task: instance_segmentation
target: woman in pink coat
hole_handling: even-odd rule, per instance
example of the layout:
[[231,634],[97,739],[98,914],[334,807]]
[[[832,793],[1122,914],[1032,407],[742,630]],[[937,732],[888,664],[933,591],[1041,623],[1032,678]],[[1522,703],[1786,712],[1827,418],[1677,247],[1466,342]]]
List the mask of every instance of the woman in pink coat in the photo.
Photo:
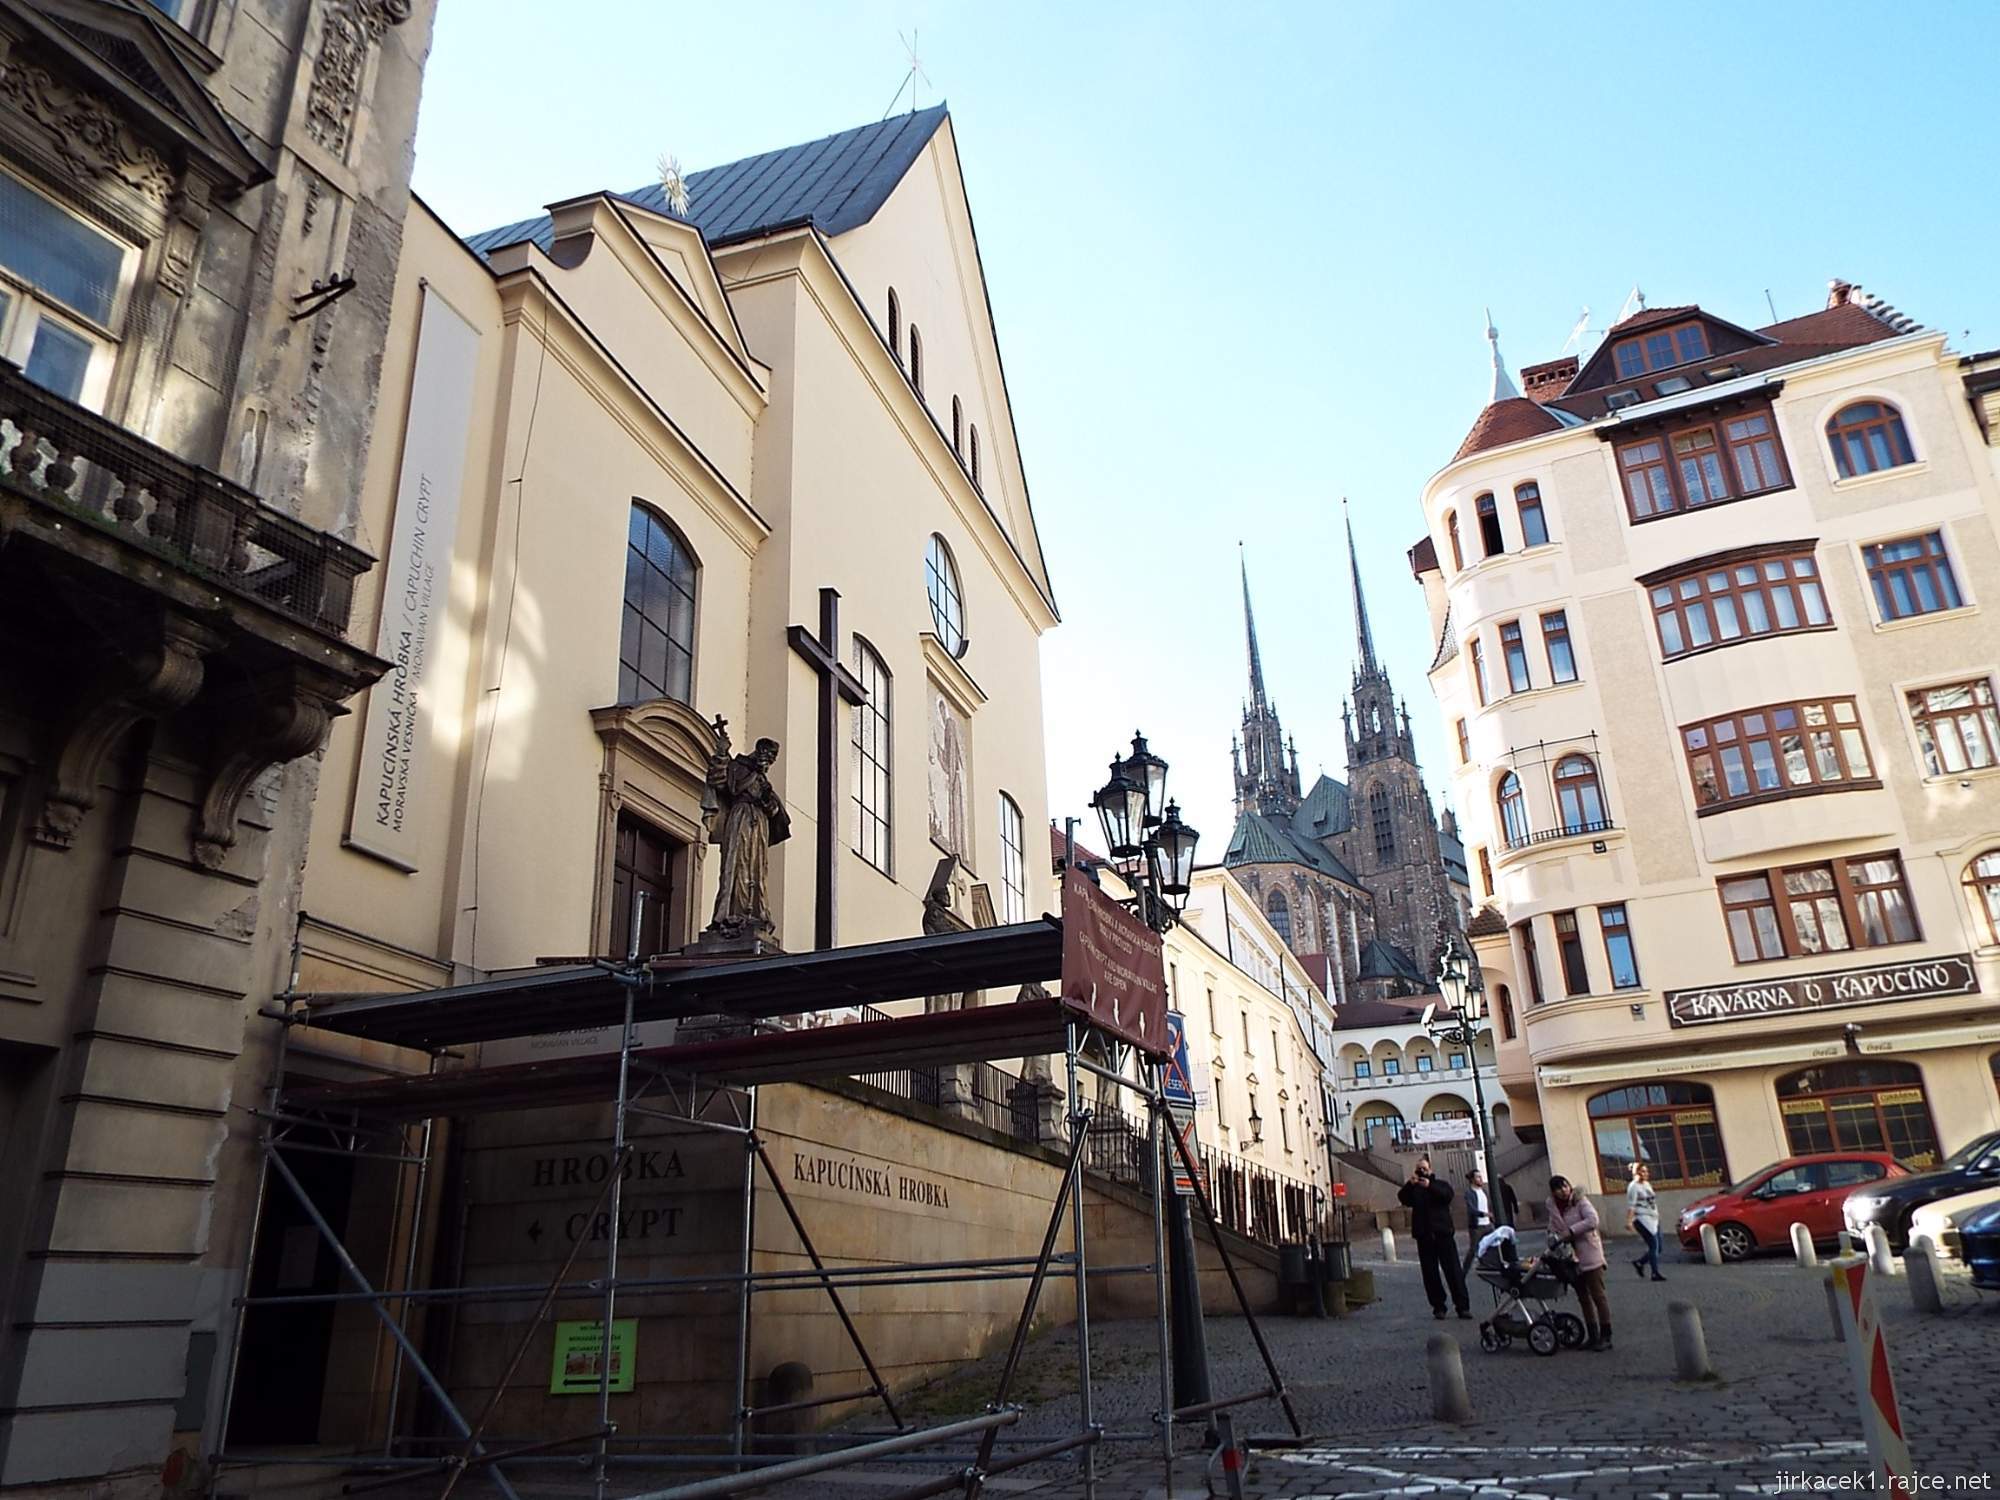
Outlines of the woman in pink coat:
[[1552,1242],[1568,1243],[1575,1251],[1578,1272],[1577,1289],[1587,1333],[1586,1349],[1608,1351],[1612,1346],[1612,1326],[1605,1281],[1606,1256],[1602,1241],[1598,1214],[1591,1202],[1564,1177],[1555,1176],[1550,1179],[1551,1196],[1548,1205],[1548,1232]]

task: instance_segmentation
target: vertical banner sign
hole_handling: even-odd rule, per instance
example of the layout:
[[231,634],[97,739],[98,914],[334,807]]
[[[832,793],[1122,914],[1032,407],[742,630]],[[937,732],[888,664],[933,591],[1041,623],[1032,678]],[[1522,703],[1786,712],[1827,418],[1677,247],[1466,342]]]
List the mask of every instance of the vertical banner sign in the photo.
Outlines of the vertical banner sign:
[[1863,1429],[1871,1467],[1871,1490],[1877,1493],[1913,1495],[1917,1491],[1916,1471],[1906,1438],[1896,1388],[1880,1321],[1871,1263],[1863,1256],[1843,1256],[1830,1266],[1849,1361],[1857,1388]]
[[1166,1050],[1166,989],[1161,937],[1108,897],[1080,869],[1072,868],[1064,875],[1061,1001],[1070,1009],[1084,1012],[1092,1023],[1156,1058]]
[[389,672],[370,689],[346,844],[410,872],[418,868],[422,770],[429,746],[427,676],[448,602],[448,584],[469,431],[479,333],[427,286],[423,287],[417,348],[391,538],[383,579],[375,653],[392,663]]
[[1181,1013],[1169,1011],[1166,1018],[1167,1030],[1166,1060],[1162,1091],[1168,1109],[1178,1118],[1192,1118],[1197,1108],[1197,1096],[1193,1089],[1184,1018]]

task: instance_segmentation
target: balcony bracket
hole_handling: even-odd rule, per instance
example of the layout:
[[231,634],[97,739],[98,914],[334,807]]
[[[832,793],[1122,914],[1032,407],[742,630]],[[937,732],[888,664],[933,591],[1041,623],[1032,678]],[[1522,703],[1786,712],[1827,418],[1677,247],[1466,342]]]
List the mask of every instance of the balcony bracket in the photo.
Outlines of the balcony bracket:
[[107,663],[78,696],[72,711],[58,729],[50,758],[54,774],[40,814],[30,834],[37,844],[60,851],[70,848],[87,812],[94,806],[106,756],[141,721],[163,717],[191,703],[204,683],[204,658],[223,646],[221,635],[169,611],[161,611],[151,624],[153,638],[145,647]]
[[352,688],[291,667],[272,674],[244,702],[244,707],[218,730],[193,826],[193,855],[196,863],[207,869],[219,869],[236,840],[237,810],[252,785],[272,767],[312,754],[324,745],[334,718],[349,711],[339,702]]

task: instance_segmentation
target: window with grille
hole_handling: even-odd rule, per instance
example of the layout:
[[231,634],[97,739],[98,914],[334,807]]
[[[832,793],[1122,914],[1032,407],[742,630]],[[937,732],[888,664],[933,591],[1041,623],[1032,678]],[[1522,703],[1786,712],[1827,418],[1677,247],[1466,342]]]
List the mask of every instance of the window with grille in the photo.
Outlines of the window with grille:
[[2000,765],[2000,718],[1996,710],[1991,679],[1981,678],[1910,691],[1907,700],[1928,776],[1952,775]]
[[0,171],[0,357],[18,365],[29,380],[68,400],[93,409],[101,407],[109,388],[131,272],[138,260],[138,250],[104,233],[13,176]]
[[643,503],[635,502],[630,513],[621,633],[619,702],[628,704],[664,698],[690,702],[697,565],[683,537],[664,518]]
[[1395,840],[1390,801],[1385,789],[1379,785],[1370,792],[1370,812],[1375,852],[1380,858],[1394,856]]
[[1832,624],[1816,561],[1809,548],[1757,557],[1724,558],[1649,577],[1645,580],[1665,660],[1764,636],[1831,628]]
[[963,593],[958,572],[950,550],[940,535],[932,534],[926,556],[926,583],[934,631],[947,654],[955,659],[963,655],[966,645]]
[[855,638],[855,672],[867,699],[854,707],[851,717],[854,755],[854,848],[859,855],[885,874],[893,874],[892,803],[892,681],[885,662],[865,641]]
[[1961,607],[1963,602],[1941,531],[1932,532],[1874,544],[1863,548],[1864,562],[1880,615],[1885,622]]
[[1798,795],[1879,785],[1853,697],[1760,706],[1681,728],[1681,737],[1699,812]]

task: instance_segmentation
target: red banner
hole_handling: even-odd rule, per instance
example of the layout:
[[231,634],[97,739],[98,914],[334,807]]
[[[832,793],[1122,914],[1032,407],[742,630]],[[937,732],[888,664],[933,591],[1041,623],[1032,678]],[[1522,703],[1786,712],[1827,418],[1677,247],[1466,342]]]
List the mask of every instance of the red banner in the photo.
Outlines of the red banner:
[[1072,868],[1066,873],[1063,896],[1062,997],[1065,1004],[1086,1014],[1095,1025],[1153,1055],[1163,1054],[1168,1046],[1165,979],[1161,937],[1103,893],[1080,869]]

